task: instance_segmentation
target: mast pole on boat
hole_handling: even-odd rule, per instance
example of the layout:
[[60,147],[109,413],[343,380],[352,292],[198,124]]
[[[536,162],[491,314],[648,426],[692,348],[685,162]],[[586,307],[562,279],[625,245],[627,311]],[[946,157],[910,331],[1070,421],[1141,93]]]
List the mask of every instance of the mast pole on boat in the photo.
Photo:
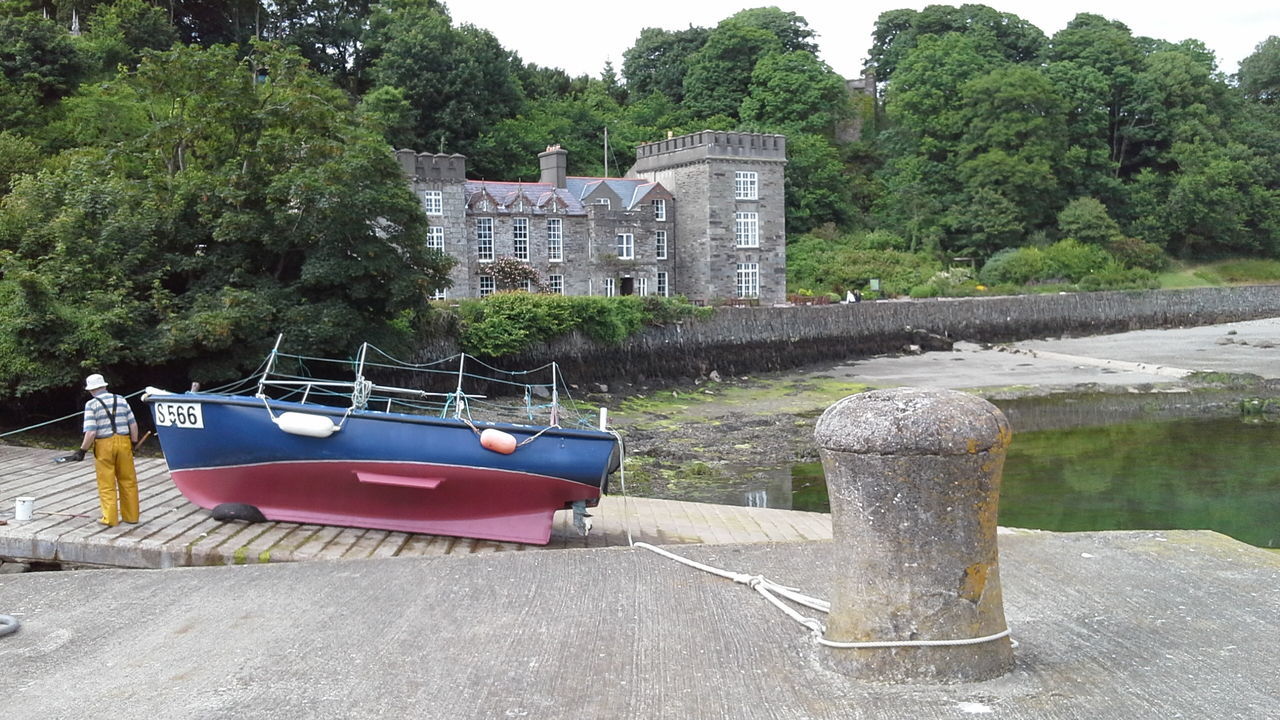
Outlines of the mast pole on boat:
[[278,352],[279,347],[283,337],[283,333],[278,334],[274,345],[268,357],[262,376],[259,383],[257,395],[260,397],[264,394],[266,381],[273,369]]
[[550,415],[550,425],[554,426],[558,426],[559,405],[558,402],[558,364],[553,361],[551,365],[552,371],[551,404]]
[[464,372],[466,353],[459,353],[459,362],[458,379],[455,394],[455,399],[456,403],[455,410],[455,418],[460,418],[465,400],[463,393],[463,388]]

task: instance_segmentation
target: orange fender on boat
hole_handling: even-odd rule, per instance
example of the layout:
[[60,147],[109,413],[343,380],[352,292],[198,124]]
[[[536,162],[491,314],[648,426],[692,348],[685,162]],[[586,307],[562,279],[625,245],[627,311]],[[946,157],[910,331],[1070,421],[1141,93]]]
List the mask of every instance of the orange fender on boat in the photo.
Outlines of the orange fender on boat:
[[480,437],[480,444],[486,449],[502,454],[511,454],[515,451],[517,444],[515,437],[508,433],[492,428],[488,428],[481,432]]

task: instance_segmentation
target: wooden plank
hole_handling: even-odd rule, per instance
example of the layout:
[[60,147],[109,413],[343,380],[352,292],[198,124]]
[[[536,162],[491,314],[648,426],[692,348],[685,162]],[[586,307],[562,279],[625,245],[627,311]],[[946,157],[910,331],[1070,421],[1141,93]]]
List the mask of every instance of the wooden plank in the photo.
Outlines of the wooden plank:
[[[572,511],[555,512],[550,541],[544,546],[365,529],[288,523],[253,524],[216,521],[179,493],[162,458],[138,459],[141,523],[107,528],[96,523],[100,511],[91,463],[52,463],[50,451],[0,445],[0,460],[7,470],[0,478],[0,498],[16,497],[26,492],[37,498],[34,520],[0,526],[0,556],[74,563],[130,567],[171,567],[188,565],[292,561],[374,557],[402,557],[616,546],[628,543],[628,529],[635,540],[659,544],[753,542],[831,538],[830,515],[765,508],[747,508],[611,495],[592,508],[593,532],[584,539],[572,525]],[[0,518],[12,516],[12,510],[0,507]]]

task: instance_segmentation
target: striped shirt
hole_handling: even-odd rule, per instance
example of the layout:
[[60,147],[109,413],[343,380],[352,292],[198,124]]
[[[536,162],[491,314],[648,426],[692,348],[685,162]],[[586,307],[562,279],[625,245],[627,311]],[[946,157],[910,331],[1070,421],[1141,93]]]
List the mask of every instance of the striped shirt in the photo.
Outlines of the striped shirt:
[[[82,432],[87,433],[93,430],[97,439],[108,438],[116,434],[126,435],[130,434],[129,424],[136,422],[128,402],[124,397],[110,393],[102,393],[88,400],[85,406]],[[113,433],[111,417],[109,410],[115,414],[115,428]]]

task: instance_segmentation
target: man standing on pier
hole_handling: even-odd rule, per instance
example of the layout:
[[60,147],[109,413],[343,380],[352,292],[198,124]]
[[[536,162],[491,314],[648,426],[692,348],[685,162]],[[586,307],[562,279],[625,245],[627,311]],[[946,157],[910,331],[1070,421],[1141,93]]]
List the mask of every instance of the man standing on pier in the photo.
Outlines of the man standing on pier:
[[85,388],[93,396],[85,405],[83,425],[84,435],[78,454],[80,460],[88,450],[92,448],[95,458],[95,466],[102,516],[98,522],[103,525],[116,526],[121,518],[128,523],[137,523],[139,519],[139,499],[137,479],[133,456],[133,447],[138,439],[138,426],[126,397],[107,392],[107,383],[102,375],[95,373],[87,377]]

